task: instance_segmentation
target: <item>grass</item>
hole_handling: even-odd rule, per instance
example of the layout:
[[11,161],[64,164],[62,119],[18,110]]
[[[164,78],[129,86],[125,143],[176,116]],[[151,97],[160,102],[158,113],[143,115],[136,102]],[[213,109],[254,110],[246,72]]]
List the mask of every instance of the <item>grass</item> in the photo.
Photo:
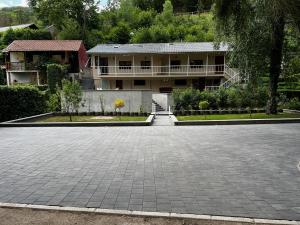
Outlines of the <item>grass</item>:
[[276,115],[268,115],[264,113],[253,113],[250,117],[250,114],[231,114],[211,115],[205,115],[207,116],[201,115],[181,116],[177,116],[177,119],[180,121],[195,120],[224,120],[243,119],[262,119],[281,118],[300,118],[300,113],[280,113]]
[[[148,118],[146,117],[138,116],[134,117],[128,116],[119,116],[121,117],[113,116],[106,116],[108,117],[103,116],[99,117],[95,116],[72,116],[72,122],[110,122],[114,121],[118,122],[131,121],[144,121]],[[70,122],[69,116],[54,116],[52,117],[42,119],[35,122]]]

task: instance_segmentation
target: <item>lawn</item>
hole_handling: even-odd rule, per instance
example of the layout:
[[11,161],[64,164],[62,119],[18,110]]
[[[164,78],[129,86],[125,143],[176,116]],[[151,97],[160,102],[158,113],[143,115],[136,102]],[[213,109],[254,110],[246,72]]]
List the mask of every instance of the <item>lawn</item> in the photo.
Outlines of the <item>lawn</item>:
[[300,113],[280,113],[276,115],[268,115],[264,113],[255,113],[250,116],[250,114],[231,114],[211,115],[205,115],[207,116],[201,115],[181,116],[177,116],[177,118],[179,121],[198,120],[225,120],[244,119],[262,119],[281,118],[300,118]]
[[[134,117],[128,116],[119,116],[121,117],[113,116],[72,116],[72,122],[110,122],[114,121],[118,122],[133,121],[146,121],[147,117],[138,116]],[[37,122],[70,122],[70,120],[69,116],[55,116],[51,117],[43,119],[36,121]]]

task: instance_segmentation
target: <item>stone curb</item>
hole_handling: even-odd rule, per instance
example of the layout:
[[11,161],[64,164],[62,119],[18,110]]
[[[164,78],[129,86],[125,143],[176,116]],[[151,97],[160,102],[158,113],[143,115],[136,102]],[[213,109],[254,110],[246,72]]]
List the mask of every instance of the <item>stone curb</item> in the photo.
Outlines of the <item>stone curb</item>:
[[32,116],[21,118],[13,120],[2,122],[5,123],[9,123],[24,122],[30,120],[38,119],[46,117],[53,115],[53,112],[48,112],[50,113],[46,113]]
[[279,220],[263,219],[258,219],[238,217],[215,216],[207,215],[183,214],[174,213],[152,212],[135,211],[106,209],[92,208],[67,207],[52,206],[38,205],[25,204],[4,203],[0,203],[0,208],[23,209],[41,210],[48,211],[55,211],[83,213],[93,213],[107,215],[129,216],[144,217],[162,218],[175,219],[182,219],[203,220],[207,221],[208,220],[215,223],[219,223],[223,225],[225,221],[233,224],[241,225],[241,223],[246,223],[268,225],[300,225],[300,221]]
[[0,123],[0,127],[111,127],[116,126],[114,127],[127,126],[150,126],[152,122],[140,121],[131,122],[127,121],[128,122],[123,121],[125,122],[61,122],[41,123]]
[[151,126],[154,120],[154,115],[149,115],[149,116],[146,121],[134,121],[114,122],[53,122],[49,123],[33,122],[17,122],[19,121],[23,121],[24,119],[29,120],[29,119],[38,118],[51,115],[53,113],[48,113],[50,114],[45,114],[21,119],[9,121],[1,123],[0,122],[0,127],[102,127],[109,126],[107,127],[114,126]]
[[292,123],[300,123],[300,118],[288,118],[284,119],[253,119],[233,120],[199,120],[191,121],[193,120],[185,121],[174,121],[175,126],[182,126],[201,125],[206,125],[204,126],[211,125],[238,125],[257,124],[273,124]]

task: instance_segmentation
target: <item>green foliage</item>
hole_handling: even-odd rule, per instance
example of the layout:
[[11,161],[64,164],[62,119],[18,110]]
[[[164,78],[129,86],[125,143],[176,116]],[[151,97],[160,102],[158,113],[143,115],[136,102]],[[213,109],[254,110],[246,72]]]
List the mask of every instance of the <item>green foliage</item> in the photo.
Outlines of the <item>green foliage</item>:
[[0,69],[0,85],[4,85],[5,83],[5,79],[6,75],[4,70]]
[[66,74],[66,67],[62,65],[58,64],[48,64],[47,67],[47,71],[48,87],[50,91],[52,94],[56,92],[57,88],[62,86],[62,78],[63,80]]
[[51,40],[52,38],[50,32],[46,31],[48,30],[38,29],[36,30],[27,28],[25,29],[16,29],[14,30],[10,29],[3,33],[1,41],[2,45],[8,45],[15,40]]
[[47,107],[49,111],[53,112],[57,112],[61,111],[61,97],[59,89],[58,91],[53,94],[51,94],[50,93],[49,98],[47,102]]
[[208,105],[207,108],[212,109],[237,108],[264,108],[268,97],[266,88],[261,86],[255,87],[248,85],[244,87],[237,86],[225,89],[221,88],[219,90],[211,91],[201,91],[189,88],[187,89],[175,89],[172,93],[174,101],[175,110],[194,110],[201,109],[200,103],[207,102]]
[[177,110],[185,109],[186,110],[190,108],[190,107],[193,109],[198,109],[198,104],[201,99],[200,91],[192,88],[188,88],[186,89],[177,89],[173,90],[172,94],[174,102],[175,108]]
[[34,115],[39,114],[46,112],[47,107],[46,104],[46,98],[44,93],[40,91],[35,87],[26,85],[27,86],[21,86],[17,85],[8,87],[4,86],[0,86],[0,121],[5,121]]
[[57,0],[31,0],[29,1],[33,8],[36,16],[45,24],[53,24],[57,28],[58,32],[63,32],[58,36],[61,38],[78,39],[82,39],[88,48],[93,46],[89,44],[94,45],[97,43],[91,43],[88,41],[91,35],[98,27],[98,19],[97,6],[98,2],[94,0],[63,0],[65,1]]
[[300,102],[299,98],[294,98],[292,99],[288,102],[286,103],[284,108],[286,108],[294,110],[300,110]]
[[209,108],[209,104],[208,101],[200,101],[199,104],[199,109],[203,110],[207,110]]
[[[74,112],[78,112],[80,105],[81,100],[82,102],[82,95],[83,95],[80,84],[76,81],[73,82],[65,79],[63,80],[62,81],[62,88],[61,92],[62,98],[62,103],[63,107],[62,107],[64,111],[69,113]],[[72,121],[72,118],[70,113],[70,121]]]
[[0,27],[16,25],[23,24],[27,24],[35,22],[35,18],[33,14],[32,9],[28,7],[6,7],[4,8],[0,8]]

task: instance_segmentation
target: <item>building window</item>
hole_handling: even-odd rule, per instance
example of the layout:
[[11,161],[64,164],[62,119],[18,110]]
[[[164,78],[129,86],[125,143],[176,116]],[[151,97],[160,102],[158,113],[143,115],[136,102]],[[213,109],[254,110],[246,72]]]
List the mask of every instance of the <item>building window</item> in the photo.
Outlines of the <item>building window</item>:
[[178,86],[186,86],[187,84],[187,80],[185,79],[176,79],[175,81],[175,85]]
[[132,67],[132,62],[130,61],[119,61],[119,69],[126,70],[130,70]]
[[172,69],[179,69],[181,64],[181,61],[179,60],[171,60],[171,66],[170,64],[171,68]]
[[141,69],[150,69],[151,67],[151,61],[141,61]]
[[191,60],[190,63],[190,68],[202,68],[203,66],[203,60]]
[[146,81],[144,80],[134,80],[134,86],[145,86],[146,85]]

